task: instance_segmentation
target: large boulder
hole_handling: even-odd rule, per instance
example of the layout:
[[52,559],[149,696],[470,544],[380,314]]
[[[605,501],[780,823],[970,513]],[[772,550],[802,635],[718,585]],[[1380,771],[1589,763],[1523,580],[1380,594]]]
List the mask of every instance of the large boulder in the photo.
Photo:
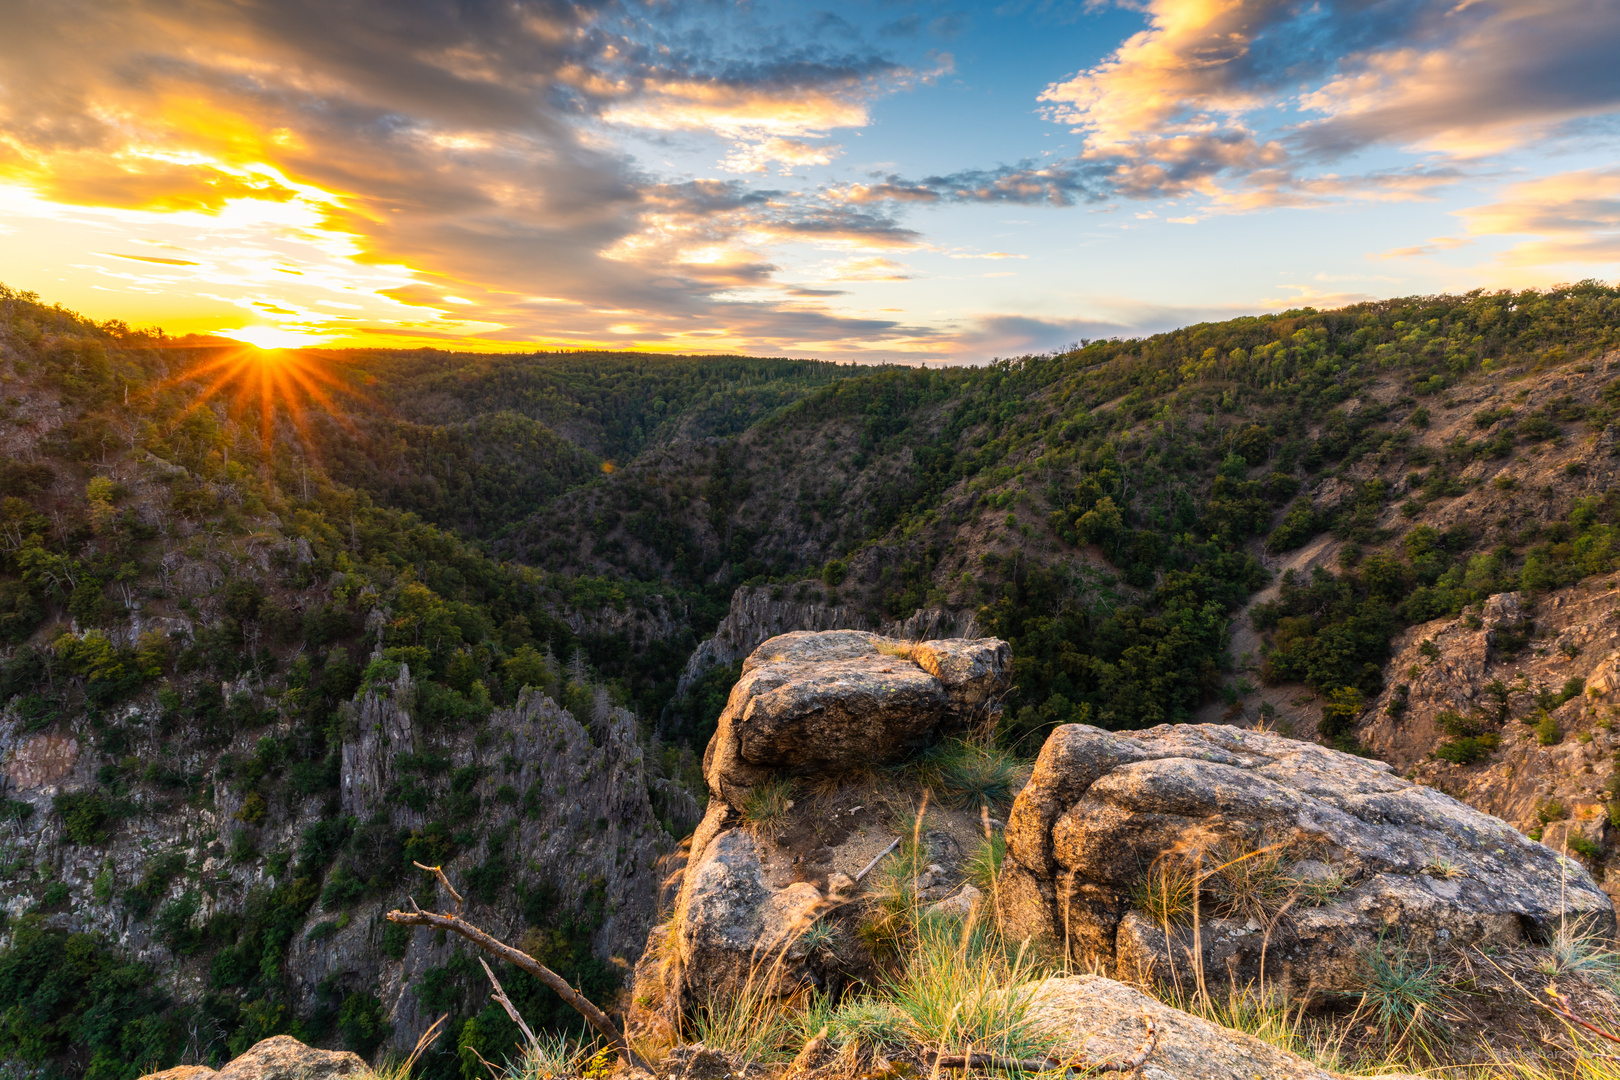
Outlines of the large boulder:
[[200,1066],[182,1066],[142,1077],[141,1080],[340,1080],[370,1072],[364,1060],[352,1052],[322,1050],[310,1047],[290,1036],[278,1035],[259,1042],[217,1071]]
[[813,883],[799,881],[774,888],[758,850],[758,840],[745,829],[728,829],[720,833],[704,852],[704,857],[688,869],[677,930],[685,980],[684,993],[698,1004],[732,996],[750,983],[763,996],[783,995],[799,985],[806,976],[803,932],[826,908],[826,899]]
[[[1257,1080],[1332,1080],[1339,1076],[1257,1038],[1218,1025],[1163,1004],[1133,988],[1097,975],[1047,979],[1030,989],[1027,1019],[1063,1037],[1065,1054],[1081,1054],[1093,1062],[1122,1061],[1137,1055],[1146,1040],[1146,1018],[1152,1019],[1157,1035],[1141,1069],[1130,1074],[1146,1080]],[[1379,1074],[1389,1080],[1415,1080],[1407,1074]]]
[[832,775],[895,761],[920,747],[934,730],[947,723],[964,724],[994,708],[1011,675],[1009,646],[998,639],[951,639],[916,643],[895,641],[865,631],[793,632],[769,639],[748,655],[705,755],[705,776],[712,792],[732,806],[740,806],[751,789],[785,770],[800,775]]
[[1577,862],[1433,789],[1394,777],[1386,764],[1280,737],[1218,725],[1168,725],[1126,735],[1075,724],[1053,731],[1009,817],[1000,915],[1014,934],[1065,945],[1076,960],[1135,982],[1191,978],[1191,906],[1146,901],[1142,883],[1155,882],[1155,895],[1168,900],[1176,876],[1199,876],[1199,939],[1206,976],[1246,983],[1262,978],[1303,991],[1353,989],[1368,950],[1385,938],[1415,947],[1517,944],[1547,941],[1564,921],[1607,936],[1615,931],[1614,906]]

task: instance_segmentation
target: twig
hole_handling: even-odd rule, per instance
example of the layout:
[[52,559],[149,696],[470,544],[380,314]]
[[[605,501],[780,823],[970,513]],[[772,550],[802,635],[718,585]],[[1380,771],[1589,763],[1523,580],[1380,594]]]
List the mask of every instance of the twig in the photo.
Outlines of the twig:
[[424,871],[434,873],[440,882],[455,900],[458,913],[464,904],[463,898],[453,887],[444,873],[441,866],[427,866],[413,860],[413,865]]
[[509,1016],[517,1025],[523,1033],[533,1051],[538,1052],[540,1048],[538,1040],[516,1009],[487,963],[480,956],[479,961],[495,990],[491,997],[502,1006]]
[[924,1048],[924,1054],[936,1068],[958,1069],[981,1068],[1015,1069],[1032,1073],[1049,1072],[1061,1069],[1068,1073],[1128,1073],[1141,1068],[1156,1047],[1158,1033],[1156,1023],[1150,1015],[1144,1014],[1143,1019],[1147,1029],[1147,1037],[1134,1053],[1123,1059],[1114,1061],[1092,1062],[1078,1056],[1065,1060],[1048,1057],[1044,1058],[1024,1059],[1001,1055],[981,1053],[946,1055]]
[[1572,1006],[1566,997],[1558,992],[1555,985],[1549,984],[1545,992],[1558,1004],[1554,1006],[1542,1004],[1543,1006],[1569,1023],[1576,1025],[1608,1041],[1620,1043],[1620,1037],[1589,1022],[1575,1014]]
[[610,1018],[559,975],[527,954],[508,946],[454,914],[440,914],[428,912],[407,912],[395,910],[387,913],[387,921],[405,925],[429,927],[455,932],[486,951],[510,962],[533,975],[553,990],[600,1032],[631,1066],[651,1072],[650,1067],[631,1047]]
[[854,877],[854,881],[858,883],[887,855],[897,847],[902,838],[897,836],[892,842],[879,853]]

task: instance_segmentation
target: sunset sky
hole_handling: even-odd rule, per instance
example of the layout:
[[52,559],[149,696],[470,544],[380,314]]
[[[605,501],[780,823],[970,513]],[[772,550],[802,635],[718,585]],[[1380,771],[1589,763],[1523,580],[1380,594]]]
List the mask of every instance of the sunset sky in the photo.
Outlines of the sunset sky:
[[1241,314],[1394,295],[1620,278],[1620,10],[1615,0],[1009,0],[1005,4],[535,3],[514,0],[0,0],[0,281],[94,316],[257,341],[510,349],[593,347],[965,363]]

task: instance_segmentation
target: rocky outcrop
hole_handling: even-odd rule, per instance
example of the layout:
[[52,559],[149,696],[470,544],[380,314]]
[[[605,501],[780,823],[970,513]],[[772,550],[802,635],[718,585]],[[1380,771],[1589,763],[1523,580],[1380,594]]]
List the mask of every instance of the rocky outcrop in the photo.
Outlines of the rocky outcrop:
[[[1164,726],[1127,735],[1071,724],[1052,733],[1009,817],[1002,892],[1004,920],[1014,935],[1065,944],[1075,960],[1142,983],[1187,977],[1193,936],[1183,930],[1167,884],[1154,887],[1161,901],[1157,915],[1147,915],[1141,884],[1178,867],[1203,876],[1200,933],[1204,971],[1245,984],[1261,977],[1305,992],[1353,986],[1364,952],[1387,933],[1416,946],[1506,945],[1546,941],[1565,919],[1611,935],[1616,919],[1610,901],[1576,862],[1432,788],[1399,779],[1386,764],[1267,734],[1214,725]],[[1224,864],[1235,872],[1224,879],[1211,873]],[[1265,867],[1270,880],[1242,876]]]
[[880,635],[907,641],[946,638],[971,638],[977,632],[972,612],[950,612],[935,608],[920,609],[907,619],[878,626],[872,625],[852,606],[826,603],[821,582],[803,581],[790,586],[740,587],[733,592],[728,612],[711,637],[696,646],[679,678],[676,695],[683,695],[708,669],[737,663],[771,637],[795,631],[825,631],[848,628],[875,629]]
[[705,755],[704,775],[712,792],[739,809],[751,788],[785,770],[801,775],[834,775],[893,761],[919,748],[941,724],[966,724],[978,712],[989,710],[1011,679],[1010,647],[997,639],[958,639],[908,644],[857,630],[821,633],[795,632],[770,639],[748,656]]
[[[1357,730],[1358,740],[1404,775],[1442,790],[1600,868],[1609,857],[1617,834],[1609,812],[1620,788],[1619,739],[1614,727],[1620,708],[1620,576],[1611,574],[1537,596],[1508,593],[1489,597],[1478,609],[1410,628],[1396,639],[1385,690],[1370,706]],[[1485,738],[1469,753],[1440,757],[1454,741],[1459,720]],[[1620,880],[1604,880],[1612,895],[1620,889]]]
[[352,1052],[322,1050],[310,1047],[290,1036],[279,1035],[261,1041],[217,1071],[200,1066],[179,1066],[165,1071],[144,1076],[140,1080],[338,1080],[349,1077],[359,1077],[369,1072],[364,1060]]
[[[657,916],[664,860],[701,817],[701,808],[679,784],[656,774],[631,713],[612,706],[605,697],[581,720],[532,691],[512,707],[494,710],[483,723],[452,730],[422,720],[417,682],[403,664],[394,679],[368,684],[357,701],[344,705],[335,815],[322,798],[292,797],[252,803],[221,762],[250,760],[265,730],[249,728],[224,748],[165,747],[155,724],[143,724],[133,707],[108,718],[131,733],[130,750],[210,789],[209,798],[163,802],[137,790],[141,813],[108,825],[96,843],[75,843],[53,803],[57,796],[98,795],[98,758],[82,739],[54,732],[26,732],[14,714],[0,712],[0,797],[15,816],[25,806],[27,827],[0,834],[0,855],[45,868],[68,889],[66,902],[44,915],[49,927],[103,935],[135,959],[163,969],[177,999],[194,999],[209,991],[209,967],[177,951],[158,930],[156,915],[191,908],[190,927],[200,928],[216,917],[239,916],[278,883],[260,860],[232,857],[233,850],[297,852],[310,829],[339,816],[349,842],[310,869],[313,888],[285,952],[285,976],[292,1008],[308,1016],[318,1008],[323,986],[376,997],[391,1028],[389,1047],[407,1052],[435,1016],[418,998],[423,978],[454,960],[459,946],[424,932],[413,934],[394,958],[382,949],[382,913],[411,893],[427,907],[434,895],[393,844],[433,836],[451,819],[462,836],[444,858],[445,871],[468,898],[467,914],[504,940],[519,942],[529,928],[523,896],[544,888],[558,913],[589,920],[589,946],[597,958],[617,967],[634,963]],[[341,899],[331,882],[383,876],[388,886]],[[24,887],[0,895],[0,910],[16,918],[37,902]],[[139,916],[127,899],[136,885],[147,891],[148,912]],[[158,879],[153,868],[172,864],[172,874]]]
[[[863,963],[856,949],[836,958],[824,941],[812,948],[801,937],[810,924],[852,893],[855,875],[889,847],[895,825],[874,798],[825,796],[812,821],[782,813],[775,826],[799,835],[797,856],[744,822],[744,809],[758,786],[779,776],[809,780],[836,789],[839,778],[873,775],[873,768],[903,759],[937,733],[992,713],[1010,678],[1010,649],[998,639],[903,642],[860,631],[784,634],[764,642],[748,657],[706,754],[705,771],[713,798],[693,840],[670,922],[654,930],[636,980],[637,1015],[631,1021],[643,1029],[676,1021],[682,1012],[751,985],[758,993],[785,993],[801,984],[843,977]],[[919,900],[965,908],[959,879],[944,863],[956,864],[977,821],[964,812],[963,839],[950,835],[949,822],[934,826],[922,839],[931,866],[918,878]]]
[[[1060,1054],[1083,1053],[1088,1060],[1100,1062],[1130,1059],[1144,1043],[1145,1019],[1150,1017],[1156,1029],[1156,1040],[1141,1069],[1133,1074],[1147,1080],[1257,1080],[1333,1080],[1337,1075],[1248,1034],[1229,1029],[1163,1004],[1136,989],[1097,975],[1046,979],[1029,989],[1027,1018],[1062,1039]],[[1387,1078],[1413,1080],[1406,1074],[1380,1073]]]

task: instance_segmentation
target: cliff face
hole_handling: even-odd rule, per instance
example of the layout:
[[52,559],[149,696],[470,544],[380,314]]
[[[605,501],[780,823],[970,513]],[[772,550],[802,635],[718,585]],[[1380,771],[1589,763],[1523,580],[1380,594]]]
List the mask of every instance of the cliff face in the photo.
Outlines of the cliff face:
[[[1568,846],[1601,872],[1607,867],[1616,833],[1610,808],[1620,800],[1615,755],[1620,746],[1614,723],[1620,719],[1620,575],[1606,575],[1534,598],[1514,593],[1490,597],[1479,612],[1411,627],[1397,639],[1384,693],[1375,702],[1359,734],[1367,748],[1405,774],[1440,789],[1556,847]],[[1620,881],[1604,882],[1610,893],[1620,892]]]
[[[533,690],[475,730],[438,731],[416,716],[416,685],[404,667],[395,678],[364,693],[349,709],[341,752],[338,815],[317,796],[268,804],[234,786],[231,761],[251,760],[260,733],[210,753],[144,737],[132,750],[194,779],[198,793],[189,801],[140,789],[92,836],[84,821],[54,811],[97,790],[98,755],[68,734],[21,732],[13,717],[0,724],[6,796],[14,818],[26,815],[4,842],[9,861],[31,865],[57,891],[47,904],[28,889],[13,890],[4,905],[13,917],[44,906],[48,925],[73,931],[98,931],[140,960],[170,972],[175,995],[198,1000],[218,978],[218,968],[197,955],[196,941],[223,922],[240,921],[277,888],[301,880],[309,897],[288,943],[283,972],[297,1013],[311,1015],[335,992],[375,995],[391,1028],[390,1044],[407,1051],[437,1013],[422,1003],[420,987],[453,959],[452,946],[427,933],[387,940],[382,913],[414,896],[424,906],[449,904],[427,876],[409,869],[409,859],[441,865],[467,898],[467,916],[508,941],[563,918],[588,927],[589,946],[600,962],[625,969],[635,961],[656,913],[661,858],[676,846],[662,822],[684,834],[701,812],[686,790],[649,772],[633,715],[599,701],[586,726]],[[323,864],[311,836],[328,848]]]

